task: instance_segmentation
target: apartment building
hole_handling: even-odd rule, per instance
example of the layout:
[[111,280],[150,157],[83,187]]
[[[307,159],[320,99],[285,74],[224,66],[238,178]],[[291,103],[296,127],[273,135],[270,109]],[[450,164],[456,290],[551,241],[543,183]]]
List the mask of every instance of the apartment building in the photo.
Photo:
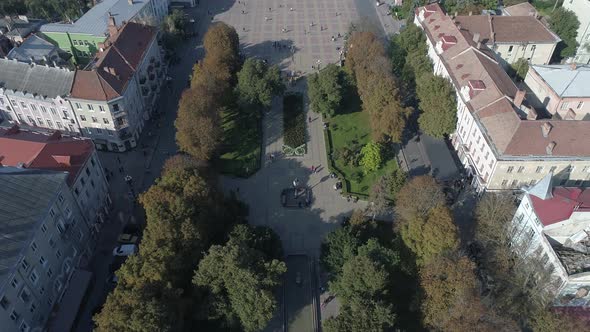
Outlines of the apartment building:
[[17,47],[12,48],[7,55],[8,59],[15,60],[26,63],[34,63],[38,65],[52,65],[55,67],[69,64],[69,57],[56,46],[34,34],[32,34],[21,44]]
[[101,45],[101,49],[89,70],[77,70],[69,99],[72,108],[75,112],[84,136],[92,138],[99,149],[114,151],[125,151],[137,145],[137,140],[144,126],[145,120],[149,119],[154,109],[155,102],[165,78],[166,68],[161,49],[158,44],[156,29],[152,27],[131,22],[119,28],[111,16],[109,25],[110,36],[105,43]]
[[31,169],[37,169],[59,171],[69,173],[66,182],[84,219],[90,227],[92,236],[95,237],[108,216],[111,201],[109,196],[108,185],[104,171],[91,139],[64,135],[59,130],[50,134],[23,130],[16,126],[9,129],[0,128],[0,166],[10,166]]
[[534,64],[548,64],[558,43],[562,40],[544,25],[537,16],[525,15],[527,16],[503,16],[481,15],[470,15],[468,16],[457,16],[453,19],[459,30],[466,30],[474,40],[475,43],[483,43],[494,53],[495,57],[505,68],[509,65],[514,63],[519,59],[523,58]]
[[40,30],[46,39],[72,55],[75,63],[85,65],[91,61],[100,48],[99,44],[104,43],[109,36],[109,27],[110,17],[115,17],[120,24],[127,22],[137,22],[159,27],[168,13],[168,0],[104,0],[93,7],[74,23],[54,23],[42,25]]
[[537,183],[524,189],[525,193],[517,209],[513,220],[514,232],[515,250],[526,257],[534,256],[540,258],[545,270],[550,273],[551,284],[550,291],[555,297],[554,306],[564,309],[575,308],[590,310],[590,257],[588,253],[590,249],[590,190],[576,187],[565,187],[553,186],[553,174],[549,173]]
[[0,111],[5,119],[12,123],[22,124],[27,126],[44,128],[71,133],[79,133],[80,130],[72,109],[66,98],[70,91],[74,77],[74,72],[66,68],[55,67],[47,65],[38,65],[34,63],[26,63],[0,58]]
[[530,98],[533,106],[544,109],[555,118],[567,120],[590,120],[590,84],[590,65],[578,65],[573,63],[569,65],[556,65],[530,66],[525,81],[530,90],[536,98]]
[[476,41],[466,30],[460,29],[452,17],[446,15],[438,3],[416,8],[415,24],[422,28],[427,36],[428,54],[434,65],[434,73],[450,80],[455,89],[457,97],[457,129],[451,136],[452,143],[468,173],[473,176],[473,185],[479,190],[518,189],[523,186],[537,182],[549,172],[554,172],[562,185],[588,185],[590,180],[590,127],[587,122],[552,119],[542,119],[535,109],[527,104],[524,91],[518,89],[505,72],[491,50],[484,44]]
[[562,6],[567,9],[575,13],[580,23],[578,28],[576,40],[579,45],[575,56],[572,62],[584,64],[590,64],[590,1],[586,0],[565,0]]
[[16,17],[6,16],[0,19],[0,34],[10,39],[13,43],[18,44],[22,43],[29,35],[37,31],[44,21],[37,19],[31,19],[24,15],[14,16]]
[[82,259],[87,259],[91,253],[87,242],[90,231],[67,185],[68,173],[44,170],[31,170],[18,168],[0,167],[0,200],[2,204],[0,211],[0,272],[0,326],[3,331],[42,331],[53,309],[61,300],[74,270]]

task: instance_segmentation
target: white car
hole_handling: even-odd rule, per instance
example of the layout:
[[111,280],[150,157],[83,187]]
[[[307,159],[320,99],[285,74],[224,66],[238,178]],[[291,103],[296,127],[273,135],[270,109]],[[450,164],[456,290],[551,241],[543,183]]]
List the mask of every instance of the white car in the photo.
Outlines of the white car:
[[139,250],[138,249],[137,245],[131,244],[123,244],[118,246],[113,249],[113,255],[116,256],[128,256],[133,254],[137,252]]

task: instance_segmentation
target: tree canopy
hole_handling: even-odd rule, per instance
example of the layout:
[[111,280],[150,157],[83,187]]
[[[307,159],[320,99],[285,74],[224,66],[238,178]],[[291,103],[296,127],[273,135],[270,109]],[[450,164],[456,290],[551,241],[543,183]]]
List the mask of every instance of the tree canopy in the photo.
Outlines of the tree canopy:
[[456,94],[452,85],[446,78],[434,75],[431,71],[419,75],[416,81],[416,93],[419,100],[419,107],[421,111],[418,121],[420,128],[424,133],[437,138],[441,138],[454,132],[457,120],[456,115],[457,111]]
[[263,60],[252,58],[248,58],[244,63],[241,70],[237,73],[238,81],[236,89],[239,100],[246,105],[251,106],[261,106],[267,108],[271,106],[272,97],[283,92],[285,88],[282,82],[279,69],[276,65],[269,67]]
[[557,56],[560,58],[565,58],[573,56],[576,52],[578,45],[577,40],[576,42],[577,33],[580,23],[575,13],[564,8],[560,7],[551,13],[549,20],[549,25],[552,31],[556,33],[562,40],[558,45],[553,56]]
[[375,171],[380,168],[383,162],[382,153],[382,148],[380,144],[375,142],[368,142],[361,150],[361,159],[359,163],[363,168],[363,171],[367,174]]
[[343,74],[340,68],[334,64],[329,64],[319,72],[311,75],[308,79],[308,93],[312,109],[315,111],[328,117],[334,115],[337,109],[339,108],[343,98],[342,94],[343,88]]
[[404,220],[410,220],[414,218],[425,218],[433,207],[444,204],[445,198],[442,188],[432,176],[419,176],[413,178],[404,185],[398,193],[396,202],[395,211],[400,218]]

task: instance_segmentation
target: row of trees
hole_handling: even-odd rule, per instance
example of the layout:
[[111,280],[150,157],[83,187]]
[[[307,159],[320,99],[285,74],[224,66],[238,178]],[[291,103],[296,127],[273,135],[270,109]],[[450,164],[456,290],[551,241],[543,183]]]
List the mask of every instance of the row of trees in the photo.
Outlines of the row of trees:
[[80,17],[85,12],[88,7],[88,1],[82,0],[2,0],[0,3],[0,13],[8,15],[20,14],[21,15],[28,15],[34,18],[41,18],[51,21],[58,20],[73,21]]
[[434,137],[441,138],[453,132],[456,124],[456,95],[452,85],[447,79],[434,75],[432,65],[427,53],[427,47],[424,32],[414,24],[409,24],[401,33],[393,37],[391,43],[391,55],[394,72],[400,79],[404,91],[403,98],[405,105],[418,107],[420,111],[418,122],[421,131]]
[[345,68],[354,80],[362,103],[363,111],[369,114],[373,139],[378,142],[389,141],[400,142],[405,128],[410,109],[403,106],[400,100],[399,88],[396,81],[390,61],[387,56],[382,42],[373,32],[353,32],[349,38],[346,46],[347,52]]

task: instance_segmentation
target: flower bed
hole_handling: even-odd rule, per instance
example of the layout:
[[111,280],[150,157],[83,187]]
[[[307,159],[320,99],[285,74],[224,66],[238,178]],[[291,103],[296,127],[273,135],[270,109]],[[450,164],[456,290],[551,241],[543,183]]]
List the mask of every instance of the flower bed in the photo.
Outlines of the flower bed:
[[305,145],[306,143],[306,137],[305,118],[303,106],[303,95],[296,93],[298,94],[288,94],[283,99],[283,111],[284,119],[283,123],[284,145],[295,152],[297,150],[298,153],[294,153],[294,155],[301,155],[305,153],[306,149]]

